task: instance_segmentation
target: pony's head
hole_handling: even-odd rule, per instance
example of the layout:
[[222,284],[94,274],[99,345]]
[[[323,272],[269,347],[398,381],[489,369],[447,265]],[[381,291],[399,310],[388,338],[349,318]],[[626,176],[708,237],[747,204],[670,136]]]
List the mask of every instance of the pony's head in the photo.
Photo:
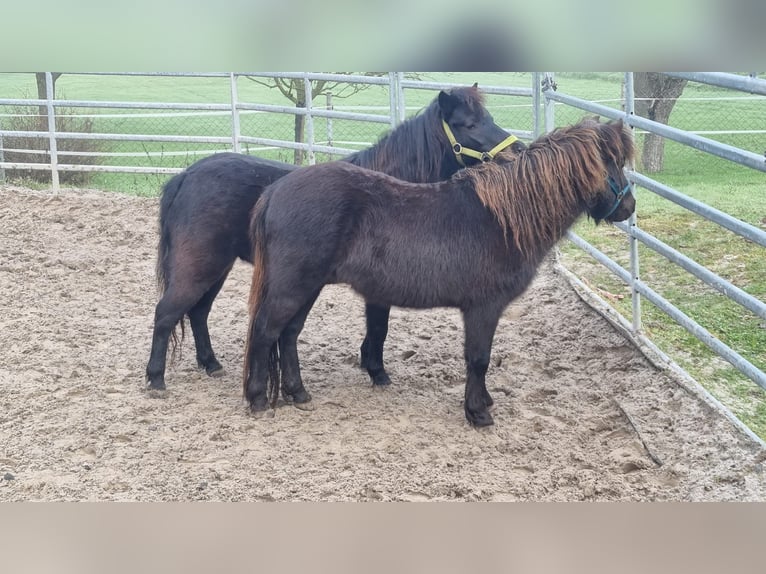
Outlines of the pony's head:
[[635,210],[635,199],[630,189],[630,184],[623,168],[634,156],[634,147],[631,135],[621,120],[604,123],[600,123],[597,119],[584,121],[584,125],[592,121],[598,132],[601,155],[606,169],[606,178],[602,187],[594,191],[587,208],[589,214],[597,223],[601,221],[615,222],[627,220]]
[[492,115],[485,109],[483,96],[478,89],[478,84],[472,86],[455,88],[448,91],[442,90],[438,96],[438,106],[443,125],[458,160],[463,165],[473,165],[481,161],[489,161],[500,151],[511,146],[518,148],[527,147],[517,138],[509,134],[494,122]]

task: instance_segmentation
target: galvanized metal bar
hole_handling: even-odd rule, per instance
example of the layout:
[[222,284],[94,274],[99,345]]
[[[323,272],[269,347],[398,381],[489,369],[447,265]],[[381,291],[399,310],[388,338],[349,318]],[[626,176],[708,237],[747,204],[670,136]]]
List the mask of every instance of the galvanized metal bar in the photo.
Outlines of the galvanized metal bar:
[[237,153],[241,153],[240,141],[239,143],[240,131],[240,122],[239,111],[237,107],[238,101],[237,77],[234,73],[230,73],[230,87],[231,109],[232,133],[232,150]]
[[718,72],[694,72],[690,73],[664,72],[663,74],[668,76],[711,85],[722,87],[754,94],[766,95],[766,80],[752,77],[735,74]]
[[[383,123],[390,123],[390,119],[388,115],[369,114],[365,114],[332,110],[324,110],[318,108],[312,110],[312,114],[316,117],[322,117],[340,119],[364,121]],[[296,115],[306,115],[305,109],[286,106],[281,106],[261,104],[252,104],[240,103],[237,107],[241,110],[251,110],[274,113],[282,113]]]
[[[245,136],[241,136],[240,141],[244,143],[250,143],[258,145],[291,149],[301,149],[308,152],[308,145],[304,143],[292,142],[281,140],[276,140],[265,138]],[[354,152],[359,150],[347,148],[331,147],[315,144],[313,148],[315,152],[339,155],[343,155]]]
[[389,72],[389,109],[390,129],[395,129],[399,122],[399,113],[398,109],[399,105],[398,90],[398,78],[395,72]]
[[545,90],[546,96],[551,99],[597,114],[613,119],[625,119],[628,124],[662,136],[705,152],[762,171],[766,172],[766,157],[703,137],[644,118],[635,115],[626,118],[624,112],[585,100],[571,96],[558,93],[551,90]]
[[[229,145],[231,144],[231,136],[179,136],[175,135],[133,134],[83,133],[85,132],[61,132],[57,134],[58,139],[79,139],[90,140],[125,141],[143,141],[166,142],[191,143],[219,143]],[[28,135],[34,135],[40,132],[22,132]]]
[[247,76],[273,78],[298,79],[301,80],[305,78],[304,74],[311,80],[316,80],[333,81],[349,83],[358,83],[376,85],[388,85],[389,80],[387,76],[372,76],[345,74],[319,73],[310,72],[237,72],[241,76]]
[[625,231],[631,236],[667,259],[681,267],[708,285],[727,297],[746,308],[761,318],[766,319],[766,304],[698,263],[669,245],[649,234],[637,228],[620,223],[615,223],[616,226]]
[[397,97],[397,101],[398,123],[404,122],[406,118],[406,113],[405,96],[403,84],[404,80],[404,72],[396,72],[397,82],[397,87],[396,91]]
[[535,139],[541,135],[540,116],[541,88],[542,75],[538,72],[533,72],[532,77],[532,132]]
[[59,191],[59,178],[56,133],[55,116],[53,103],[54,97],[54,84],[51,72],[45,72],[46,88],[46,95],[47,99],[46,103],[49,139],[50,164],[51,168],[52,184],[52,191]]
[[[641,298],[640,294],[636,288],[636,281],[640,280],[640,266],[638,244],[637,238],[633,235],[629,234],[629,245],[630,267],[631,279],[630,283],[631,293],[631,304],[632,326],[634,333],[640,332],[642,328],[641,309]],[[632,72],[626,72],[624,79],[624,111],[629,117],[635,115],[635,100],[634,77]],[[638,230],[637,215],[635,209],[628,220],[628,225],[631,230]],[[635,171],[635,161],[631,160],[628,166],[629,173]],[[635,129],[631,127],[631,135],[635,143]],[[635,184],[631,182],[631,192],[635,194]]]
[[314,149],[314,124],[312,112],[313,97],[311,81],[309,78],[307,73],[304,73],[303,78],[305,98],[306,114],[305,119],[306,123],[307,155],[309,165],[313,165],[316,163],[316,159]]
[[37,138],[46,138],[49,136],[48,132],[34,131],[7,130],[0,130],[0,134],[5,136],[16,137],[22,137],[27,136]]
[[554,91],[550,87],[554,85],[554,74],[551,72],[545,72],[543,75],[541,87],[542,93],[545,98],[544,112],[545,118],[545,132],[549,133],[555,129],[555,101],[548,95]]
[[735,351],[723,343],[703,327],[641,281],[637,281],[637,288],[645,297],[717,354],[726,360],[742,373],[766,390],[766,374]]
[[631,172],[628,177],[635,183],[703,217],[720,225],[741,236],[766,248],[766,232],[761,230],[726,213],[698,201],[669,187],[636,172]]
[[[332,146],[333,138],[333,123],[332,118],[326,118],[326,123],[327,141],[328,145]],[[332,92],[328,91],[326,94],[326,110],[333,110],[333,103],[332,96],[333,98]]]
[[229,72],[223,72],[204,73],[196,72],[67,72],[67,75],[82,75],[105,76],[134,76],[157,77],[188,77],[219,78],[224,78],[229,77]]
[[4,184],[6,181],[5,170],[2,164],[5,162],[4,156],[4,148],[3,135],[0,131],[0,184]]
[[[124,166],[92,165],[59,164],[57,167],[59,172],[98,172],[121,173],[167,174],[180,173],[184,168],[175,168],[152,166],[154,167]],[[9,163],[10,169],[50,170],[50,164],[38,163]]]
[[627,284],[631,284],[631,273],[625,269],[614,261],[601,251],[571,230],[566,232],[565,237],[573,243],[591,255],[595,259],[606,267]]
[[607,302],[558,261],[555,265],[555,270],[565,276],[575,288],[577,294],[612,324],[637,346],[651,362],[660,368],[669,368],[680,378],[679,383],[688,391],[698,396],[702,401],[715,410],[720,412],[742,432],[762,448],[766,448],[766,443],[739,419],[724,405],[714,397],[653,342],[641,333],[634,333],[630,323]]
[[[766,390],[766,375],[746,359],[716,338],[708,331],[653,290],[641,280],[635,281],[636,290],[688,331],[745,375]],[[573,232],[568,230],[566,237],[605,266],[627,284],[631,282],[630,273],[615,262],[609,257]]]
[[[445,90],[462,87],[465,87],[465,84],[435,82],[424,82],[413,80],[403,80],[401,83],[402,87],[410,89],[437,90]],[[516,87],[482,86],[480,84],[479,88],[482,92],[487,94],[520,96],[531,97],[533,93],[531,88]]]
[[10,99],[8,98],[0,98],[0,105],[20,105],[39,106],[43,106],[48,102],[44,99],[16,98]]
[[[230,104],[180,103],[138,102],[73,100],[57,99],[52,102],[54,107],[102,108],[129,109],[162,109],[195,110],[230,111]],[[39,106],[48,104],[46,100],[32,99],[0,99],[0,105],[30,105]]]

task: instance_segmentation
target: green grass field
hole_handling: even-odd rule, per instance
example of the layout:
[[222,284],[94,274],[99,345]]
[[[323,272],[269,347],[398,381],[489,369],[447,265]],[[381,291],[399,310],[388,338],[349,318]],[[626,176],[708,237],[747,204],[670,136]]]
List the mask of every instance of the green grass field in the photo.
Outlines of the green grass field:
[[[646,190],[637,189],[638,226],[762,301],[766,301],[766,259],[764,249]],[[667,299],[721,340],[762,370],[766,371],[766,322],[644,246],[639,245],[640,277]],[[740,166],[667,140],[663,171],[651,177],[692,197],[762,229],[766,229],[766,176],[761,172]],[[642,299],[642,326],[648,336],[758,434],[766,439],[766,392],[719,357],[648,301]],[[698,101],[696,98],[728,96],[729,92],[714,87],[688,85],[671,116],[671,125],[685,129],[703,131],[766,130],[766,117],[763,113],[764,99],[745,96],[737,100]],[[562,249],[564,263],[605,294],[619,311],[630,320],[632,303],[629,290],[625,284],[569,242],[563,242]],[[617,229],[597,229],[588,221],[580,221],[574,231],[629,269],[627,238]],[[766,134],[713,134],[703,135],[759,154],[766,150]],[[637,142],[640,151],[642,139],[639,135]]]
[[[766,260],[763,249],[643,189],[637,191],[639,226],[761,300],[766,300]],[[649,285],[762,370],[766,370],[766,322],[733,303],[660,256],[640,246],[641,276]],[[764,174],[667,141],[664,171],[651,177],[760,228],[766,228],[766,178]],[[646,334],[762,437],[766,439],[766,393],[649,303],[642,301],[642,322]],[[671,117],[671,125],[696,132],[743,131],[739,134],[705,133],[708,137],[761,154],[766,146],[766,120],[764,99],[704,85],[688,84]],[[88,76],[64,74],[57,83],[58,97],[70,99],[203,103],[229,103],[229,79]],[[93,113],[95,132],[230,136],[231,124],[228,114],[163,117],[151,110],[77,110],[78,113]],[[113,142],[99,148],[114,155],[100,161],[109,165],[186,166],[212,151],[227,149],[224,145]],[[628,287],[576,247],[564,241],[562,251],[565,263],[612,300],[617,309],[629,318],[632,310]],[[619,108],[621,73],[563,73],[556,76],[559,91]],[[141,195],[157,195],[167,176],[124,174],[93,174],[88,186]],[[241,134],[276,139],[292,140],[293,120],[291,115],[251,113],[242,115]],[[583,220],[574,230],[628,268],[627,241],[622,231]],[[500,125],[509,128],[532,130],[530,99],[489,96],[486,103]],[[333,142],[345,148],[360,149],[376,141],[387,129],[387,125],[336,120],[332,122]],[[420,75],[423,80],[529,87],[532,75],[523,73],[442,73]],[[35,97],[36,89],[33,74],[0,74],[0,98]],[[240,101],[290,105],[280,93],[242,78],[238,84]],[[348,98],[334,100],[335,108],[388,106],[387,88],[371,87]],[[432,91],[406,90],[408,114],[428,104],[435,95]],[[556,125],[574,123],[586,113],[557,104]],[[267,150],[252,148],[247,151],[266,157],[292,162],[292,150]],[[327,121],[319,119],[315,122],[315,141],[327,140]],[[324,97],[318,97],[313,105],[324,105]],[[385,114],[385,109],[360,111]]]

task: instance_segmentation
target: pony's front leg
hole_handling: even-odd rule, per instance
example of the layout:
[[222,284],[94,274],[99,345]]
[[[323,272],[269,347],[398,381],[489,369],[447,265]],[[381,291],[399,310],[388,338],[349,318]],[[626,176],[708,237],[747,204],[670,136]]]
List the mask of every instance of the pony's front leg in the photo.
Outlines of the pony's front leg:
[[365,309],[366,317],[367,333],[361,348],[361,358],[362,368],[366,369],[374,385],[388,385],[391,381],[389,376],[385,370],[383,362],[383,349],[385,340],[387,336],[390,308],[367,303]]
[[466,380],[464,408],[467,420],[476,427],[488,426],[494,424],[493,419],[489,412],[488,407],[494,403],[486,388],[485,376],[489,365],[492,342],[494,333],[503,308],[489,307],[471,308],[463,311],[465,334],[465,344],[464,348],[467,376]]

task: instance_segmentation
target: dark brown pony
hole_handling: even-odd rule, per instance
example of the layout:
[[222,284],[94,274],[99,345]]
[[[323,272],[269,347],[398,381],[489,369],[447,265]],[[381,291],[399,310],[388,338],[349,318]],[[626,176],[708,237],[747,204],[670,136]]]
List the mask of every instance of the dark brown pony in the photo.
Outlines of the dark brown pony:
[[[160,203],[157,275],[161,298],[156,306],[151,353],[145,374],[151,388],[165,389],[164,377],[167,351],[171,334],[175,343],[175,328],[180,322],[182,339],[184,334],[183,316],[188,315],[194,337],[198,365],[212,375],[223,369],[212,350],[207,321],[211,307],[237,257],[250,263],[253,249],[248,232],[251,209],[266,186],[296,169],[293,165],[232,153],[221,153],[202,159],[168,181],[164,187]],[[499,149],[510,145],[517,150],[525,146],[497,126],[483,104],[483,97],[475,86],[440,92],[437,98],[419,114],[404,122],[372,147],[346,157],[344,161],[415,182],[433,182],[447,179],[463,166],[490,158]],[[362,365],[366,367],[372,361],[376,369],[379,385],[389,382],[382,364],[382,345],[387,333],[389,307],[369,304],[366,308],[368,334],[362,346]],[[287,332],[282,339],[282,345],[296,345]],[[454,152],[450,137],[461,146]],[[295,354],[288,348],[285,355]]]
[[[623,167],[634,154],[632,138],[621,122],[603,123],[590,119],[541,137],[524,150],[455,174],[449,181],[433,184],[413,184],[348,164],[336,163],[306,167],[285,176],[267,189],[253,212],[251,231],[255,248],[248,335],[244,372],[244,392],[253,413],[275,405],[280,386],[284,398],[300,404],[312,400],[296,370],[297,356],[279,357],[278,340],[286,331],[295,337],[325,283],[346,283],[374,305],[416,308],[458,307],[464,316],[466,368],[465,413],[468,421],[477,427],[494,423],[487,409],[493,402],[484,384],[496,323],[506,306],[528,287],[545,255],[584,212],[597,222],[627,219],[636,207]],[[374,383],[376,364],[367,367]]]

